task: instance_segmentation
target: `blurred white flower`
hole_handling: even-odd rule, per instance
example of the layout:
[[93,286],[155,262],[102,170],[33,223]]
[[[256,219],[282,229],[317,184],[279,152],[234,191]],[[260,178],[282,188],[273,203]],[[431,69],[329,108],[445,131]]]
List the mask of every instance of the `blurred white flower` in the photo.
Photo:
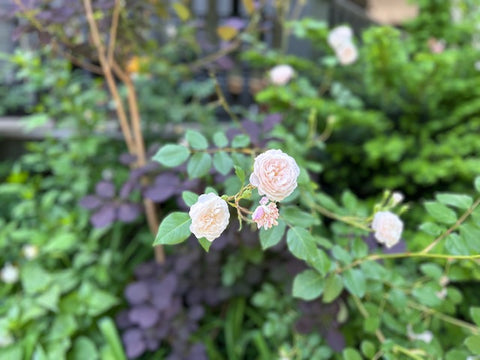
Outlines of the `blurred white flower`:
[[24,245],[22,249],[22,253],[25,258],[29,260],[31,260],[37,257],[39,252],[38,248],[36,245],[26,244],[28,245]]
[[7,283],[12,284],[17,282],[19,278],[19,271],[18,267],[15,266],[10,263],[6,263],[2,269],[0,271],[0,277],[3,282]]
[[358,58],[358,52],[356,46],[352,43],[354,42],[349,42],[343,44],[336,49],[336,56],[340,63],[340,64],[345,65],[349,65],[354,63]]
[[480,61],[476,61],[478,62],[475,62],[474,66],[477,71],[480,71]]
[[392,205],[395,206],[402,202],[404,198],[403,194],[399,192],[394,192],[392,195]]
[[410,324],[408,324],[407,327],[407,336],[408,336],[410,340],[418,340],[422,341],[426,343],[430,343],[433,339],[433,333],[430,331],[426,331],[422,333],[417,334],[413,332],[412,328]]
[[213,193],[209,193],[200,195],[196,203],[190,207],[189,215],[192,221],[190,227],[190,231],[199,239],[204,237],[211,242],[220,236],[227,226],[228,224],[230,215],[227,203],[220,197]]
[[12,336],[8,333],[0,333],[0,348],[5,347],[6,347],[14,342],[14,340]]
[[444,288],[442,290],[435,293],[436,297],[442,300],[445,299],[445,298],[447,294],[447,290],[448,289]]
[[401,237],[403,229],[403,223],[397,215],[391,212],[387,211],[376,212],[372,224],[372,228],[375,232],[374,235],[378,242],[384,244],[388,249],[398,243]]
[[172,38],[176,37],[177,33],[177,29],[175,25],[171,24],[167,24],[165,27],[165,34],[166,34],[168,38]]
[[293,68],[289,65],[279,65],[272,68],[269,72],[269,77],[272,83],[276,85],[284,85],[288,83],[295,74],[295,72]]
[[342,46],[346,43],[351,43],[352,41],[353,34],[352,30],[349,26],[345,25],[341,25],[332,29],[328,35],[327,41],[330,46],[336,51],[338,47]]

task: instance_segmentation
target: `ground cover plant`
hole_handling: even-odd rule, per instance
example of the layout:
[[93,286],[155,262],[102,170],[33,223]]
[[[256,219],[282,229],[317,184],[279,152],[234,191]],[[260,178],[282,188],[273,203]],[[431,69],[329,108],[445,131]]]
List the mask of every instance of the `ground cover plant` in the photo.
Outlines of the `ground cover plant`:
[[[480,52],[475,42],[479,8],[473,1],[420,1],[420,15],[402,29],[374,26],[355,34],[348,24],[332,25],[307,17],[300,18],[302,4],[242,1],[243,18],[228,18],[210,27],[198,22],[186,2],[114,1],[17,1],[11,11],[22,20],[17,32],[38,35],[45,48],[37,54],[19,51],[10,59],[22,88],[39,100],[28,108],[31,127],[50,120],[67,132],[28,146],[27,152],[3,178],[0,193],[2,299],[0,310],[0,358],[13,359],[153,359],[473,359],[480,354],[480,305],[478,297],[480,246],[480,185],[478,155],[478,92]],[[310,42],[314,57],[299,57],[287,52],[288,44],[299,39]],[[236,103],[239,80],[253,101],[248,108]],[[267,43],[268,33],[282,23],[280,47]],[[231,77],[246,66],[251,78]]]

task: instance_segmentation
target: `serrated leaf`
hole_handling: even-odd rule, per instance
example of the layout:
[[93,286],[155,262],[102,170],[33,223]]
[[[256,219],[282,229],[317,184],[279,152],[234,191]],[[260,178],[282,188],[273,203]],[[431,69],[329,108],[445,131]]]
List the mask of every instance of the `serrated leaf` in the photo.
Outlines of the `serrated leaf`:
[[204,250],[208,253],[211,245],[212,245],[212,242],[207,240],[207,239],[203,237],[199,239],[198,240],[198,241]]
[[293,227],[288,231],[287,236],[287,245],[291,253],[296,257],[303,260],[308,260],[309,256],[310,256],[314,253],[316,249],[315,242],[312,236],[306,229],[297,227]]
[[376,351],[375,345],[371,342],[367,340],[362,341],[362,342],[360,347],[363,354],[369,359],[370,359],[374,358]]
[[203,176],[207,174],[210,170],[212,164],[212,160],[210,155],[206,153],[195,153],[190,159],[187,165],[187,172],[190,178],[198,178]]
[[340,246],[338,245],[334,245],[332,249],[332,254],[336,259],[340,261],[346,265],[350,264],[352,262],[352,258],[349,252],[344,249]]
[[215,145],[219,148],[223,148],[227,146],[229,141],[228,140],[228,139],[224,133],[225,132],[218,131],[220,132],[216,132],[213,136],[213,141]]
[[234,166],[235,172],[235,173],[239,179],[242,184],[245,182],[245,171],[239,166]]
[[208,145],[208,141],[207,140],[200,132],[193,130],[187,130],[186,135],[186,139],[190,147],[197,150],[203,150],[207,149]]
[[323,290],[324,279],[320,274],[313,270],[306,270],[296,276],[293,283],[293,296],[307,301],[312,300],[320,296]]
[[331,262],[329,258],[324,251],[318,248],[316,248],[314,252],[310,255],[309,254],[308,262],[310,265],[323,275],[325,276],[328,272],[329,271],[331,266]]
[[326,280],[324,289],[323,300],[324,303],[329,303],[335,300],[341,293],[343,289],[343,280],[341,276],[337,274],[333,273],[333,274],[329,275]]
[[232,170],[233,166],[233,161],[229,155],[225,152],[221,151],[214,154],[213,159],[213,163],[215,167],[222,175],[226,175]]
[[187,213],[179,212],[175,212],[170,214],[164,219],[160,225],[153,245],[165,244],[166,245],[178,244],[186,240],[191,234],[190,229],[191,219]]
[[438,236],[443,233],[446,229],[434,223],[430,222],[426,222],[420,225],[419,229],[426,233],[433,236]]
[[305,212],[301,210],[296,206],[288,206],[281,209],[281,217],[288,223],[294,226],[304,227],[308,227],[320,224],[320,222],[318,218],[309,213]]
[[448,225],[454,224],[456,222],[457,218],[455,211],[440,203],[436,202],[429,201],[424,204],[427,212],[439,222],[444,223]]
[[190,17],[191,16],[190,11],[186,6],[179,2],[176,2],[172,4],[172,6],[178,17],[183,21],[187,21]]
[[343,277],[345,288],[352,294],[360,298],[364,297],[366,290],[366,283],[365,278],[363,274],[360,270],[356,269],[350,269],[345,271]]
[[286,224],[280,220],[277,226],[275,226],[270,229],[266,230],[262,228],[259,234],[260,241],[263,251],[278,244],[282,238],[285,232],[286,228]]
[[462,209],[467,209],[471,207],[473,203],[473,199],[469,196],[461,194],[443,193],[436,195],[436,199],[441,203],[447,205],[448,205]]
[[464,237],[459,236],[457,233],[452,233],[447,236],[447,237],[445,241],[445,248],[449,254],[456,255],[470,255],[470,250],[468,244],[465,240]]
[[470,351],[474,354],[476,355],[480,355],[480,335],[474,335],[469,337],[465,340],[465,344]]
[[241,148],[246,147],[249,145],[250,141],[250,139],[248,135],[243,134],[239,134],[234,137],[232,141],[232,147],[235,148]]
[[225,41],[229,41],[233,39],[238,33],[238,29],[234,28],[236,27],[228,26],[221,26],[217,27],[217,33],[220,38]]
[[167,167],[172,167],[179,166],[187,160],[190,155],[190,151],[185,147],[181,145],[171,144],[167,144],[160,148],[157,152],[152,159]]
[[196,194],[190,191],[183,191],[182,194],[182,198],[187,206],[191,206],[197,202],[199,196]]

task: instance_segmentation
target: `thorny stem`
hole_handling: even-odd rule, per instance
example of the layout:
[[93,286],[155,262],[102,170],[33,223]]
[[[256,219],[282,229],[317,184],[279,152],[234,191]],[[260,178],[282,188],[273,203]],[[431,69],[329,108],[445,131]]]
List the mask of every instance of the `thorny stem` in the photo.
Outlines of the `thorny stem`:
[[447,230],[439,236],[430,244],[419,253],[427,253],[433,249],[438,243],[449,235],[463,223],[472,213],[478,206],[480,203],[480,199],[479,197],[472,206],[464,212],[460,218]]

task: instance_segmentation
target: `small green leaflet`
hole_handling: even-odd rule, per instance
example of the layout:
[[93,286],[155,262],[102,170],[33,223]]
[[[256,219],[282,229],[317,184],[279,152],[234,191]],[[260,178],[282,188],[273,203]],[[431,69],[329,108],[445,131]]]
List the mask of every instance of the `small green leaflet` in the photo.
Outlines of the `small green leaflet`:
[[191,219],[187,213],[179,212],[175,212],[168,215],[162,222],[159,227],[157,235],[153,244],[154,246],[160,244],[167,245],[171,245],[180,243],[186,240],[191,234],[190,229]]

